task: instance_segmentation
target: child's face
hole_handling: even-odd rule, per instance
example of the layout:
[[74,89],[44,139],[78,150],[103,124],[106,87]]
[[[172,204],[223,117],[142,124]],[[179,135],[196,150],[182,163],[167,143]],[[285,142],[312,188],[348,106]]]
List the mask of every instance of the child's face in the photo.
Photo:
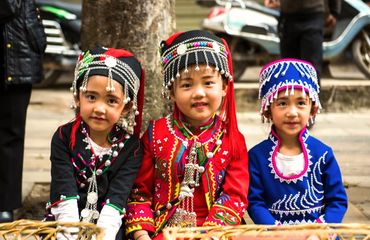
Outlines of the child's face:
[[308,122],[310,117],[316,114],[318,108],[312,107],[312,102],[306,93],[303,97],[301,89],[295,89],[294,94],[290,94],[287,96],[285,96],[285,90],[279,92],[277,99],[271,104],[270,109],[270,117],[276,128],[277,132],[282,139],[292,138],[297,139],[298,135],[302,129],[306,126]]
[[219,108],[226,93],[227,86],[222,79],[222,75],[212,67],[207,69],[205,65],[199,65],[199,71],[195,71],[196,65],[188,66],[188,72],[181,71],[179,79],[175,80],[173,87],[171,98],[176,104],[179,109],[184,115],[188,123],[195,127],[199,126],[208,121]]
[[126,114],[129,109],[129,104],[125,106],[124,102],[125,96],[121,84],[114,80],[113,83],[115,90],[114,92],[107,92],[106,88],[108,85],[108,78],[104,76],[95,75],[88,78],[87,91],[85,92],[80,91],[78,100],[76,98],[76,104],[80,109],[80,114],[85,123],[89,124],[90,132],[90,136],[98,135],[103,136],[109,133],[114,124],[118,122],[121,115]]

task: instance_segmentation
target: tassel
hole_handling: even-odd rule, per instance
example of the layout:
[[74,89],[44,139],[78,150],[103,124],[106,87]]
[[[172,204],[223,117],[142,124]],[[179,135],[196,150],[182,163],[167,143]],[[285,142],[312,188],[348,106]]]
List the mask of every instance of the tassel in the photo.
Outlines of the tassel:
[[289,88],[290,87],[286,86],[286,90],[284,95],[287,96],[289,95]]
[[[221,111],[226,112],[226,130],[230,137],[230,142],[231,152],[233,157],[238,158],[246,151],[245,146],[245,141],[244,136],[240,133],[237,122],[236,113],[235,101],[234,94],[234,82],[229,80],[228,83],[227,93],[222,105]],[[223,39],[222,40],[227,52],[229,53],[227,56],[228,62],[228,66],[231,78],[233,74],[232,61],[231,53],[228,46],[227,42]]]
[[142,123],[142,116],[144,100],[144,78],[145,74],[144,69],[142,69],[141,74],[140,83],[140,87],[137,96],[138,96],[137,103],[137,110],[138,114],[135,113],[135,122],[136,124],[134,128],[134,132],[133,134],[138,137],[140,136]]

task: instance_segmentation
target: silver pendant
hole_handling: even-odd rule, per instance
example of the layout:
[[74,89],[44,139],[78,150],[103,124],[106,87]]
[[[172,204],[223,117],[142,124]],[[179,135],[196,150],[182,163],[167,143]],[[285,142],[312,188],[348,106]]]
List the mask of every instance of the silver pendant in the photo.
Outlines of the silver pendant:
[[93,204],[97,203],[98,198],[98,194],[95,192],[89,192],[87,196],[87,201],[89,204]]
[[89,216],[90,210],[89,210],[85,208],[85,210],[84,208],[81,212],[81,217],[83,218],[87,218]]
[[97,210],[93,210],[95,211],[92,211],[92,218],[94,219],[98,219],[100,215],[98,211]]

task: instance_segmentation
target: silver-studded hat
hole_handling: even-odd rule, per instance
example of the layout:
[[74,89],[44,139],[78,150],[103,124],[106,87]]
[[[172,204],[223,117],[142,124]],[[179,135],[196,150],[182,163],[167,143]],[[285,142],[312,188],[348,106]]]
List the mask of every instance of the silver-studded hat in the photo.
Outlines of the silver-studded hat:
[[229,68],[228,57],[229,53],[227,48],[224,44],[224,41],[213,34],[202,30],[193,30],[191,31],[175,33],[166,40],[161,42],[160,48],[161,58],[164,74],[164,85],[167,89],[172,85],[173,81],[180,76],[180,71],[184,69],[187,71],[187,67],[191,65],[196,65],[196,69],[199,69],[199,64],[205,64],[208,66],[212,66],[218,71],[227,79],[232,80],[232,75]]
[[115,91],[113,80],[118,82],[122,85],[125,96],[125,104],[129,102],[133,102],[133,106],[132,110],[127,117],[133,122],[128,131],[130,134],[134,133],[139,134],[141,126],[142,111],[143,105],[144,72],[139,61],[137,59],[132,53],[124,49],[109,48],[103,47],[96,47],[96,48],[81,53],[79,57],[75,68],[74,79],[71,89],[75,98],[81,90],[83,92],[87,91],[88,78],[94,75],[106,76],[108,79],[108,83],[106,87],[106,91],[111,92]]
[[[120,83],[124,88],[126,96],[134,99],[140,86],[141,71],[142,71],[141,65],[137,59],[130,52],[123,49],[108,48],[102,47],[97,47],[92,50],[86,51],[80,54],[77,64],[76,64],[74,81],[72,87],[73,93],[76,94],[81,90],[86,90],[87,82],[89,77],[95,75],[105,76]],[[106,91],[114,91],[113,86],[109,81]]]

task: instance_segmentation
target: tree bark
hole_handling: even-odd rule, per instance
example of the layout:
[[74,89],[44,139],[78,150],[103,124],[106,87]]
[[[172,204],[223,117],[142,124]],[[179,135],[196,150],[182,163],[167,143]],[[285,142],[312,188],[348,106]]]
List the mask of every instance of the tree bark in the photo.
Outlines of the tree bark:
[[99,45],[107,47],[124,48],[134,53],[137,58],[141,60],[145,71],[145,96],[143,120],[143,130],[145,130],[149,119],[156,119],[163,115],[167,110],[167,103],[162,96],[162,91],[163,77],[161,73],[160,55],[158,50],[160,42],[172,34],[175,28],[175,0],[157,0],[153,1],[141,0],[83,0],[81,39],[82,50],[91,49]]

